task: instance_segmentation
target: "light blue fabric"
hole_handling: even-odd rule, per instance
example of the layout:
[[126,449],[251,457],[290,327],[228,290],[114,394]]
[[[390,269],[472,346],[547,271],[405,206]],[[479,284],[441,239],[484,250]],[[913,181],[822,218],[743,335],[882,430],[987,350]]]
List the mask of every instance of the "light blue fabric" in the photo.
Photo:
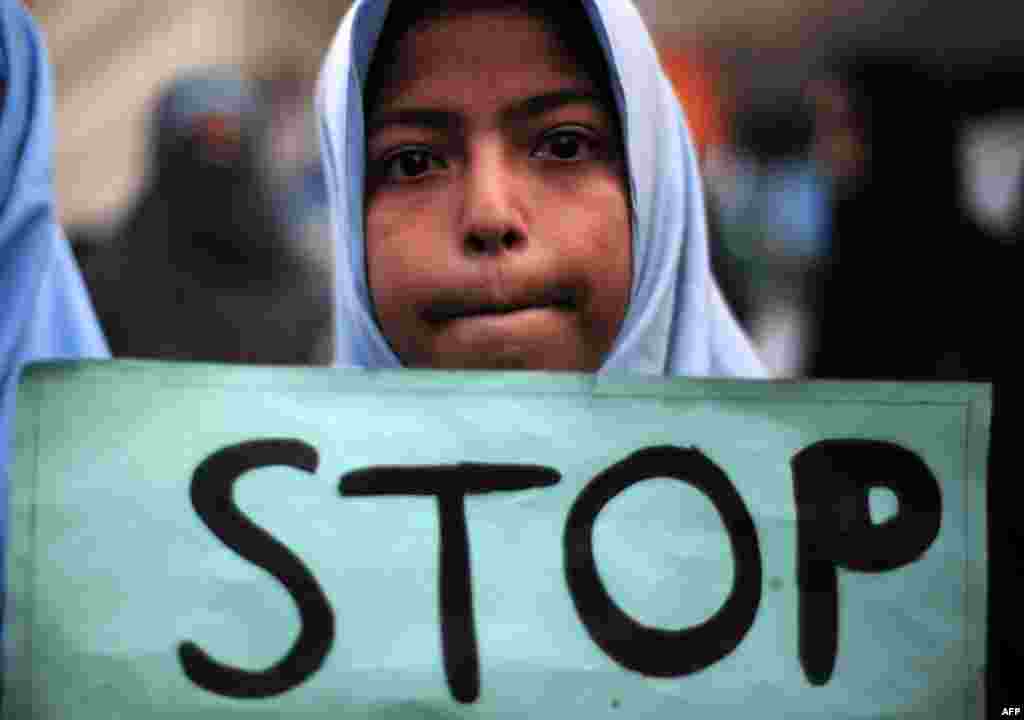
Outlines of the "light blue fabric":
[[[633,243],[634,273],[630,305],[620,334],[601,370],[662,375],[765,377],[765,370],[733,316],[711,274],[703,194],[690,135],[678,100],[660,65],[656,51],[642,18],[629,0],[583,0],[614,75],[612,82],[625,135],[633,205]],[[336,360],[339,365],[390,369],[400,364],[374,321],[365,271],[363,229],[364,134],[361,90],[390,0],[357,0],[345,17],[325,60],[317,97],[322,149],[331,205],[337,275]]]
[[0,85],[3,89],[0,116],[0,393],[0,548],[7,536],[7,466],[17,375],[24,362],[47,358],[105,357],[110,355],[67,241],[55,217],[52,180],[52,88],[47,54],[32,19],[17,0],[0,0]]

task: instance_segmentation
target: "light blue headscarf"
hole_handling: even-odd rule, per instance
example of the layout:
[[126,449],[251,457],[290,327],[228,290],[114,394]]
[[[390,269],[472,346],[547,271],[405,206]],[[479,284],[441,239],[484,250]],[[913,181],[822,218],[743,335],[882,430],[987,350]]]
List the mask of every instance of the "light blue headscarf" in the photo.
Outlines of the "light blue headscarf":
[[0,83],[4,88],[0,108],[0,394],[0,548],[6,537],[7,466],[17,373],[27,361],[52,358],[107,357],[109,353],[69,246],[56,221],[52,185],[52,107],[50,70],[45,50],[32,19],[17,0],[0,0]]
[[[724,301],[710,270],[704,200],[693,146],[679,102],[661,67],[657,53],[642,18],[629,0],[582,0],[612,71],[612,84],[624,131],[633,206],[633,278],[630,304],[620,334],[600,371],[624,371],[660,375],[763,377],[766,372]],[[390,0],[357,0],[345,17],[326,58],[320,78],[318,98],[322,145],[336,251],[337,314],[336,360],[339,365],[389,369],[401,365],[374,320],[365,269],[363,222],[364,132],[362,89]]]

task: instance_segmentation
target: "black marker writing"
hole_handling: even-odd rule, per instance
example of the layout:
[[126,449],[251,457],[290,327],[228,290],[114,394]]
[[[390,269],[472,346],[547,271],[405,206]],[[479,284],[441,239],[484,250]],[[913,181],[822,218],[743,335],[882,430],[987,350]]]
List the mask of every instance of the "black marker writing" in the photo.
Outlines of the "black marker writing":
[[[919,558],[938,535],[941,518],[941,493],[935,477],[918,455],[893,443],[872,440],[834,439],[817,442],[796,454],[792,461],[797,517],[797,575],[799,594],[799,636],[800,658],[806,676],[813,685],[825,685],[832,675],[838,648],[839,597],[836,567],[865,572],[882,572],[903,566]],[[873,487],[890,489],[900,502],[897,515],[876,526],[871,522],[868,491]]]
[[432,495],[437,497],[440,523],[440,576],[439,580],[442,648],[444,667],[452,696],[459,702],[472,703],[479,697],[480,680],[479,663],[473,612],[468,530],[466,524],[464,499],[466,494],[520,490],[555,485],[561,477],[554,469],[539,466],[462,463],[442,466],[379,466],[354,471],[342,477],[339,489],[343,496],[374,495]]
[[[736,490],[722,470],[698,450],[662,446],[647,448],[636,452],[594,478],[576,500],[569,513],[564,536],[564,557],[567,582],[579,616],[593,640],[607,655],[625,667],[649,676],[672,677],[694,673],[707,667],[735,649],[752,626],[761,597],[762,568],[758,541],[753,521]],[[709,619],[697,626],[674,631],[662,630],[641,625],[619,608],[609,595],[598,574],[593,553],[593,528],[596,518],[608,502],[631,486],[650,478],[674,478],[697,488],[711,500],[722,519],[731,542],[735,565],[734,584],[724,605]]]
[[179,658],[187,677],[197,685],[211,692],[235,698],[263,698],[281,694],[303,682],[321,667],[333,641],[334,633],[334,617],[326,597],[313,576],[300,560],[267,532],[250,521],[233,502],[232,491],[235,483],[245,472],[261,467],[285,465],[311,473],[316,472],[318,457],[315,448],[298,440],[269,439],[249,441],[221,449],[204,460],[193,473],[190,491],[193,506],[205,525],[226,545],[247,560],[269,572],[285,587],[298,607],[301,625],[298,637],[284,658],[264,671],[253,672],[223,664],[213,659],[193,642],[184,642],[179,647]]

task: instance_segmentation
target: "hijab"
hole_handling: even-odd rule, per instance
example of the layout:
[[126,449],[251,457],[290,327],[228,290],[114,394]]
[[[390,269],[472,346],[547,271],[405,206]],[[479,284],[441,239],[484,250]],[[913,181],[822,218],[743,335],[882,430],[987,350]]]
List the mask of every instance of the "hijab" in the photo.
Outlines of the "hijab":
[[52,183],[52,145],[50,68],[42,40],[30,16],[16,0],[0,0],[0,394],[0,545],[6,535],[7,464],[17,377],[22,365],[33,360],[108,356],[108,350],[68,243],[56,220]]
[[[656,375],[764,377],[766,372],[724,300],[711,274],[704,202],[694,146],[675,92],[661,67],[654,44],[638,11],[628,0],[581,0],[611,71],[611,84],[624,135],[632,205],[633,275],[629,307],[615,343],[599,372],[629,372]],[[326,56],[320,77],[317,100],[323,158],[331,208],[336,268],[336,363],[341,365],[372,368],[395,368],[401,365],[375,321],[365,267],[363,182],[365,166],[363,91],[374,48],[388,11],[390,0],[356,0],[344,19]]]

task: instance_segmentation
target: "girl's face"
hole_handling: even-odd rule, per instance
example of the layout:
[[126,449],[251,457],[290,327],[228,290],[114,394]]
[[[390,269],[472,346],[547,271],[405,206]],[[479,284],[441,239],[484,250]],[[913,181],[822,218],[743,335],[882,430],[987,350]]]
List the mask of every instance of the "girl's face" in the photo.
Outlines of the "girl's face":
[[395,63],[367,120],[366,249],[368,280],[378,322],[391,346],[407,367],[561,370],[597,371],[612,346],[624,318],[631,287],[631,232],[629,204],[613,109],[598,97],[597,86],[544,21],[512,6],[463,11],[413,26],[398,43]]

